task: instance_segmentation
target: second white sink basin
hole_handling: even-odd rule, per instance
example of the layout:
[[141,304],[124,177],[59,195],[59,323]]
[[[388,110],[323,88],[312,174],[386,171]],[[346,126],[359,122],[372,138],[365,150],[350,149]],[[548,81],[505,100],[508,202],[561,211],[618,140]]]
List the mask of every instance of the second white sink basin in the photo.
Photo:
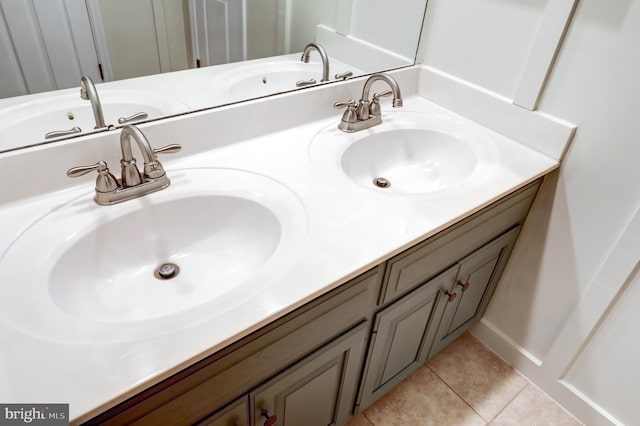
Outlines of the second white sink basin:
[[105,341],[138,338],[174,330],[223,312],[259,293],[269,286],[293,257],[306,232],[306,215],[296,196],[274,181],[252,173],[225,169],[194,169],[169,172],[173,184],[165,190],[113,206],[96,206],[88,193],[50,213],[27,229],[0,260],[0,283],[0,312],[18,327],[46,338],[67,341]]
[[471,129],[463,123],[443,116],[421,113],[393,111],[383,114],[383,124],[355,133],[345,133],[337,129],[337,125],[326,128],[315,137],[311,144],[310,153],[312,161],[324,172],[336,178],[346,179],[364,188],[388,194],[438,196],[457,193],[471,189],[490,176],[498,159],[497,152],[490,138]]

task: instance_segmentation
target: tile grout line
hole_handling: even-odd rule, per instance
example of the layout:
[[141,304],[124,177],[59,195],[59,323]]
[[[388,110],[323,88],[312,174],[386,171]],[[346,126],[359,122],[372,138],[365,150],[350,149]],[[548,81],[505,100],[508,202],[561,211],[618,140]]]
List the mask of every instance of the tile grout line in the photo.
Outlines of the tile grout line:
[[[531,379],[525,375],[514,366],[510,364],[510,363],[482,341],[476,337],[473,333],[469,332],[469,334],[484,346],[488,350],[496,355],[501,360],[512,368],[518,375],[524,379],[527,383],[519,393],[518,391],[518,396],[527,386],[531,386],[537,390],[541,392],[553,402],[557,406],[572,418],[577,420],[578,422],[582,423],[570,412],[566,408],[553,398],[551,397],[545,392],[535,383]],[[500,411],[502,412],[506,407],[512,403],[515,397]],[[493,421],[500,413],[491,420]]]
[[488,425],[489,422],[477,411],[457,392],[452,388],[449,385],[446,381],[437,374],[437,372],[432,369],[428,364],[429,363],[425,363],[424,366],[426,366],[437,378],[440,382],[441,382],[449,389],[467,406],[475,413],[476,413],[481,420],[486,424],[484,425]]
[[365,412],[366,410],[361,413],[366,420],[368,421],[371,426],[375,426],[374,422],[367,416],[366,416]]
[[492,422],[510,406],[515,400],[529,385],[528,383],[524,383],[526,384],[515,394],[513,398],[512,398],[506,403],[504,407],[500,409],[498,413],[488,422],[488,425]]

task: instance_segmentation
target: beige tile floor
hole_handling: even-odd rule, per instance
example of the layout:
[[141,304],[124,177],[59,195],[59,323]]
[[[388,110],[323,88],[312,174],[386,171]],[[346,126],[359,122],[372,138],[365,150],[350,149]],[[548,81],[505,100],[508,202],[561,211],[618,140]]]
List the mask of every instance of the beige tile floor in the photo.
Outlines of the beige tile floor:
[[395,388],[351,421],[348,426],[420,426],[435,425],[439,426],[476,425],[540,426],[581,425],[578,421],[471,335],[467,332],[416,371]]

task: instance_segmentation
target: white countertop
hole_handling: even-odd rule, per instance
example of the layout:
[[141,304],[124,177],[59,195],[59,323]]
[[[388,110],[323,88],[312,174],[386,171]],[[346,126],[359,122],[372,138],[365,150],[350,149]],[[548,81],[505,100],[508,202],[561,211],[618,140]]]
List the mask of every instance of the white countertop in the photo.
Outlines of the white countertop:
[[[381,126],[392,125],[395,114],[411,111],[450,115],[491,138],[500,160],[490,177],[472,191],[458,191],[455,195],[439,197],[391,195],[362,188],[343,179],[331,177],[317,168],[310,156],[310,144],[316,134],[323,129],[337,125],[340,115],[284,130],[271,133],[175,160],[168,156],[161,158],[170,178],[186,168],[229,168],[251,171],[277,181],[297,196],[306,212],[306,234],[296,255],[267,288],[230,310],[217,311],[213,301],[210,315],[196,324],[143,339],[126,339],[126,328],[120,339],[111,343],[67,343],[40,337],[13,325],[0,314],[0,335],[3,343],[0,352],[0,402],[28,402],[69,403],[72,422],[84,421],[205,357],[404,250],[558,167],[557,161],[452,113],[414,94],[405,97],[404,109],[397,112],[383,106],[385,122]],[[32,223],[61,205],[79,196],[90,200],[93,195],[93,177],[88,176],[77,186],[0,205],[0,257]],[[177,181],[163,191],[179,191],[181,183]],[[16,286],[22,283],[4,282],[0,279],[1,286]],[[87,201],[87,209],[105,209]],[[163,146],[162,141],[151,141],[154,146]],[[36,268],[39,259],[33,259]]]

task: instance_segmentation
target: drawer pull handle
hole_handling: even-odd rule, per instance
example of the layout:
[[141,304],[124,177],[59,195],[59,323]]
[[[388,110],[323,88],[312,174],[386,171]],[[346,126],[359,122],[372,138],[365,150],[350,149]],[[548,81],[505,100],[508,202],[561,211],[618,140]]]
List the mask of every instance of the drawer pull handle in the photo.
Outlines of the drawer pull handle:
[[470,284],[468,281],[467,283],[457,282],[457,286],[458,285],[462,287],[461,292],[463,293],[469,289],[470,285]]
[[261,414],[265,419],[264,426],[271,426],[275,424],[277,420],[277,416],[274,415],[270,416],[269,415],[267,410],[266,409],[262,409]]
[[456,299],[457,295],[457,293],[456,292],[452,293],[448,292],[450,291],[445,291],[444,294],[448,296],[448,302],[452,302]]

